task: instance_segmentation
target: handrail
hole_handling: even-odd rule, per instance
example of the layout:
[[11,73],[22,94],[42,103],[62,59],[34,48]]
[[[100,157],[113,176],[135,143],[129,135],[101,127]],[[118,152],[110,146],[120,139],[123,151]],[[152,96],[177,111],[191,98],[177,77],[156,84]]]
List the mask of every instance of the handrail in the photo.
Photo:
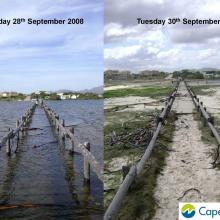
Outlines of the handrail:
[[1,139],[0,144],[0,150],[7,142],[6,151],[9,156],[11,155],[11,139],[13,139],[17,135],[19,141],[19,133],[22,132],[22,134],[24,130],[28,123],[29,123],[35,109],[37,105],[35,102],[26,112],[19,122],[19,120],[16,121],[16,129],[14,130],[9,129],[9,132]]
[[89,164],[100,180],[103,181],[103,166],[98,162],[94,156],[90,151],[90,144],[86,142],[85,144],[80,143],[74,135],[74,129],[65,127],[65,121],[61,119],[60,118],[56,113],[43,102],[42,106],[46,113],[48,117],[52,122],[56,128],[58,132],[60,132],[63,139],[65,139],[65,137],[67,137],[71,140],[72,144],[72,152],[74,152],[74,148],[75,148],[83,155],[84,159],[84,175],[85,179],[89,179]]
[[201,103],[199,99],[197,96],[193,91],[191,87],[184,81],[185,84],[187,89],[190,94],[191,97],[194,104],[197,109],[197,111],[201,113],[201,115],[204,119],[206,123],[209,127],[218,144],[219,146],[220,144],[220,136],[218,132],[214,126],[214,118],[209,115],[206,110],[206,106],[205,108],[202,101]]
[[131,185],[140,174],[142,171],[144,167],[144,165],[150,156],[154,146],[158,137],[163,124],[171,109],[179,86],[180,81],[178,81],[176,86],[174,90],[170,96],[169,95],[168,103],[167,101],[165,107],[162,111],[159,117],[158,118],[158,123],[151,140],[147,147],[146,151],[145,152],[138,163],[132,166],[129,171],[124,180],[120,186],[113,199],[107,209],[104,216],[104,220],[112,220],[116,217],[118,213],[122,203]]

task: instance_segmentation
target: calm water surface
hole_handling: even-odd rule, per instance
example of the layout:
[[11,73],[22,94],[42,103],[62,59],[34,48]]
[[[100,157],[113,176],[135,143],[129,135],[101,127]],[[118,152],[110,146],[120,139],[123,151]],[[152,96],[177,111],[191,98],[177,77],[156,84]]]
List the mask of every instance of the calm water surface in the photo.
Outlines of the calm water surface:
[[[0,219],[98,219],[102,219],[103,213],[102,200],[103,202],[103,187],[101,182],[91,170],[91,176],[90,187],[83,179],[83,159],[81,155],[77,153],[71,155],[67,149],[70,148],[70,144],[67,140],[65,145],[58,139],[45,114],[41,108],[37,108],[35,112],[29,129],[26,135],[20,142],[18,148],[18,152],[10,157],[6,156],[4,147],[0,151]],[[81,142],[88,141],[91,143],[91,150],[98,161],[103,161],[103,133],[102,129],[103,125],[103,102],[99,100],[95,101],[48,101],[47,104],[59,114],[61,118],[65,119],[66,126],[74,126],[76,136]],[[15,121],[21,117],[32,103],[28,102],[0,102],[0,139],[7,132],[8,128],[15,128]],[[17,146],[14,142],[13,149]]]

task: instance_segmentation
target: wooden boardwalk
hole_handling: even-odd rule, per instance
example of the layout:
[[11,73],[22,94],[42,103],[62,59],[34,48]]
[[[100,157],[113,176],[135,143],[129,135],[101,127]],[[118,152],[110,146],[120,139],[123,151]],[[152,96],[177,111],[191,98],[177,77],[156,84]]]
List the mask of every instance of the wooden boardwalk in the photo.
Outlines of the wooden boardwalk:
[[[103,178],[103,167],[100,162],[97,161],[95,157],[90,151],[91,146],[89,142],[81,143],[74,135],[74,129],[72,126],[71,128],[65,127],[65,121],[59,117],[56,113],[43,102],[39,103],[34,103],[21,118],[21,120],[16,121],[16,128],[13,130],[9,129],[8,133],[4,136],[0,142],[0,150],[5,146],[7,155],[10,156],[18,150],[18,144],[21,135],[25,137],[25,132],[29,125],[33,115],[36,108],[37,107],[43,108],[51,124],[57,131],[58,136],[65,142],[66,137],[71,140],[72,146],[71,152],[74,153],[75,151],[83,155],[84,161],[84,179],[88,181],[90,180],[90,169],[92,169],[97,176],[102,182]],[[12,152],[12,140],[15,139],[17,147],[16,147],[14,152]]]

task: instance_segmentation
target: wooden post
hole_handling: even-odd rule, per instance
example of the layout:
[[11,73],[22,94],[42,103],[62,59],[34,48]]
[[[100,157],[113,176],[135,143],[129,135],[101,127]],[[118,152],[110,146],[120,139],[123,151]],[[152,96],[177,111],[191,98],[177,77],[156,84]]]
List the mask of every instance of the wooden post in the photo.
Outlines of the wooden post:
[[59,133],[59,116],[58,114],[55,118],[56,124],[56,128]]
[[[23,124],[21,128],[22,133],[22,137],[24,134],[24,130],[25,124]],[[24,121],[24,116],[22,116],[21,123],[25,122]]]
[[214,124],[214,116],[211,116],[210,118],[210,122],[213,126]]
[[[8,138],[6,148],[6,152],[9,157],[11,154],[11,142],[10,138]],[[9,133],[11,131],[10,127],[9,129]]]
[[[71,145],[72,149],[71,147],[71,152],[74,153],[74,141],[73,140],[71,141],[72,147]],[[70,131],[74,136],[74,127],[72,127],[71,126]]]
[[[16,122],[16,128],[18,128],[20,123],[18,119]],[[18,140],[19,142],[20,136],[20,132],[19,130],[17,134]]]
[[[205,128],[207,124],[207,122],[205,116],[203,119],[203,124]],[[202,114],[202,113],[201,112],[201,114]]]
[[[91,180],[90,179],[90,166],[86,158],[85,157],[84,155],[84,179],[87,181]],[[84,145],[87,150],[90,151],[90,143],[89,142],[85,142]]]
[[130,166],[122,166],[122,171],[123,181],[125,179],[130,170]]
[[[61,123],[63,127],[64,129],[65,127],[65,121],[66,120],[62,119]],[[62,136],[62,140],[65,141],[65,133],[63,131]]]

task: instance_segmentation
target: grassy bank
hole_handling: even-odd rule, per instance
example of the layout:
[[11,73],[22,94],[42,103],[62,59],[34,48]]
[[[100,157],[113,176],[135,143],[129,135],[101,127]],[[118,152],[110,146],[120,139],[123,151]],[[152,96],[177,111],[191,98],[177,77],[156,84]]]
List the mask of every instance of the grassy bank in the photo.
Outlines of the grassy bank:
[[147,96],[153,98],[160,96],[166,95],[171,92],[173,88],[171,87],[141,87],[139,88],[128,88],[113,90],[105,91],[104,94],[104,98],[124,97],[129,96],[138,96],[142,97]]
[[[157,143],[149,161],[146,165],[142,174],[135,184],[131,188],[125,199],[124,203],[118,216],[118,219],[130,220],[137,219],[149,219],[154,215],[157,203],[154,198],[154,190],[156,186],[157,175],[161,172],[165,164],[165,159],[168,154],[168,151],[171,143],[174,130],[174,124],[176,117],[174,113],[171,113],[167,123],[163,128]],[[124,134],[130,134],[131,136],[138,130],[144,129],[151,134],[154,129],[155,123],[155,113],[146,113],[140,112],[138,113],[131,113],[135,116],[127,115],[119,115],[120,120],[115,120],[114,116],[108,114],[107,118],[113,120],[105,128],[105,174],[111,176],[115,175],[118,182],[112,180],[112,189],[109,185],[110,190],[105,193],[105,208],[109,203],[116,192],[118,185],[122,182],[120,169],[119,171],[113,173],[108,170],[111,166],[111,161],[119,157],[125,158],[126,155],[129,159],[131,164],[137,162],[143,154],[150,140],[150,137],[137,145],[131,144],[126,144],[122,141],[112,145],[110,137],[113,131],[120,137]]]
[[191,87],[192,89],[195,93],[195,94],[200,95],[211,95],[215,93],[215,92],[216,91],[211,89],[217,87],[215,86],[204,85],[202,86],[193,86]]
[[[200,113],[196,113],[198,114],[194,114],[194,118],[198,123],[200,131],[201,129],[202,134],[201,139],[204,143],[208,144],[212,144],[216,146],[216,149],[213,149],[210,153],[213,160],[214,161],[215,161],[218,154],[220,154],[216,152],[219,151],[218,143],[215,138],[215,137],[211,135],[211,132],[208,126],[204,126],[204,118],[200,116]],[[215,123],[214,125],[217,131],[220,132],[220,118],[216,117],[214,117]],[[219,159],[215,165],[219,170],[220,168]],[[210,112],[209,115],[211,115]]]

